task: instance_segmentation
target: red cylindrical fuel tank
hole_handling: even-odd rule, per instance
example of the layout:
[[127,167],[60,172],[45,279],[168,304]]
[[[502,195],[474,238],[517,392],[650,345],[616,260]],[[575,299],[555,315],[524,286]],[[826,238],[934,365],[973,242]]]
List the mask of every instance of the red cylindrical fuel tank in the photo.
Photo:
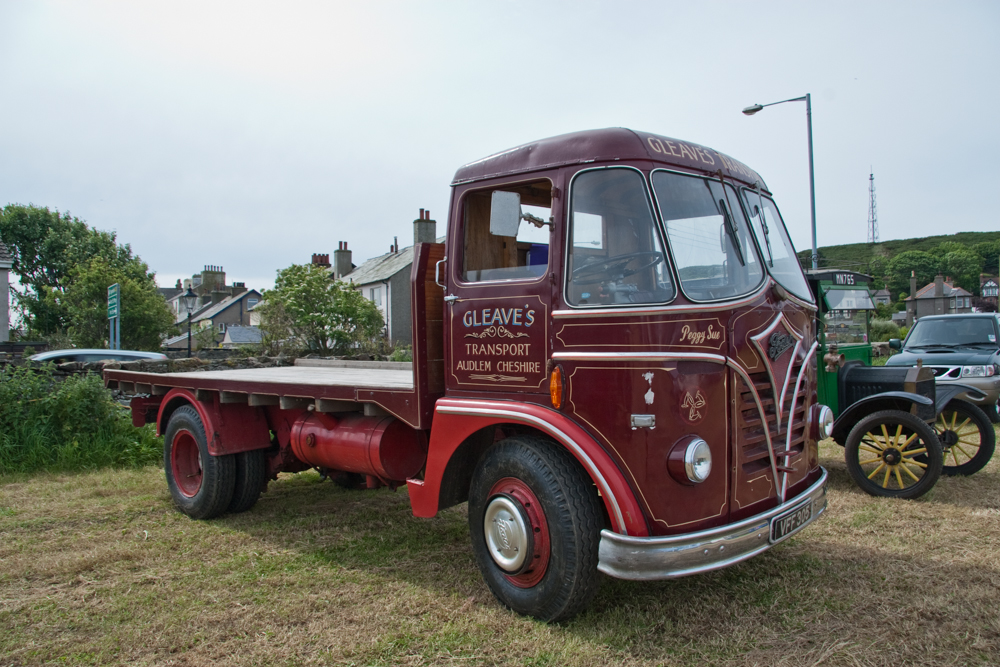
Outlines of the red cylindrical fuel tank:
[[367,417],[359,415],[336,417],[320,413],[311,413],[297,419],[291,430],[291,447],[296,456],[302,461],[314,466],[375,476],[382,479],[402,482],[420,472],[426,460],[427,448],[424,433],[411,428],[394,417]]

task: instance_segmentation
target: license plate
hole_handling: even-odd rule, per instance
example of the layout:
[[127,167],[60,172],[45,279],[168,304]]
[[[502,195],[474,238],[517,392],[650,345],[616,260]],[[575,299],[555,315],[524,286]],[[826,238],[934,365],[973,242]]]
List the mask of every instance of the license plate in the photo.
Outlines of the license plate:
[[812,501],[810,500],[803,504],[772,519],[770,530],[770,542],[774,543],[784,539],[796,532],[808,523],[812,515]]

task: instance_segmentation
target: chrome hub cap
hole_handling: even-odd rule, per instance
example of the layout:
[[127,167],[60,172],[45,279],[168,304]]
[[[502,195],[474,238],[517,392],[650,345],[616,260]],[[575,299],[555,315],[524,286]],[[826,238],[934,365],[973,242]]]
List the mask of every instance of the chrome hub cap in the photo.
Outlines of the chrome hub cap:
[[484,519],[484,532],[489,552],[495,563],[504,571],[510,573],[518,573],[524,566],[529,557],[531,549],[531,528],[527,519],[515,500],[505,495],[497,495],[492,498],[486,508]]

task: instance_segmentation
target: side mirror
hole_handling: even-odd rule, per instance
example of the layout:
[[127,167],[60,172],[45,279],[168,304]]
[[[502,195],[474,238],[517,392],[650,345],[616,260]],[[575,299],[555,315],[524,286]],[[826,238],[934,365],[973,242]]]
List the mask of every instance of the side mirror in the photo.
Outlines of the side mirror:
[[902,344],[900,339],[889,339],[889,348],[897,350],[901,350]]
[[502,191],[494,191],[492,195],[490,221],[490,233],[497,236],[516,237],[521,217],[520,194]]

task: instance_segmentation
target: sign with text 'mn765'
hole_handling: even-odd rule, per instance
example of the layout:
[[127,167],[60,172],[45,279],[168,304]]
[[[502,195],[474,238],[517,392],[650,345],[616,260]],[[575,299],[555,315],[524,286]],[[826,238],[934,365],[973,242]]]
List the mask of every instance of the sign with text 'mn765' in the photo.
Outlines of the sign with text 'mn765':
[[109,320],[120,316],[120,286],[116,283],[108,288],[108,306],[107,310]]

